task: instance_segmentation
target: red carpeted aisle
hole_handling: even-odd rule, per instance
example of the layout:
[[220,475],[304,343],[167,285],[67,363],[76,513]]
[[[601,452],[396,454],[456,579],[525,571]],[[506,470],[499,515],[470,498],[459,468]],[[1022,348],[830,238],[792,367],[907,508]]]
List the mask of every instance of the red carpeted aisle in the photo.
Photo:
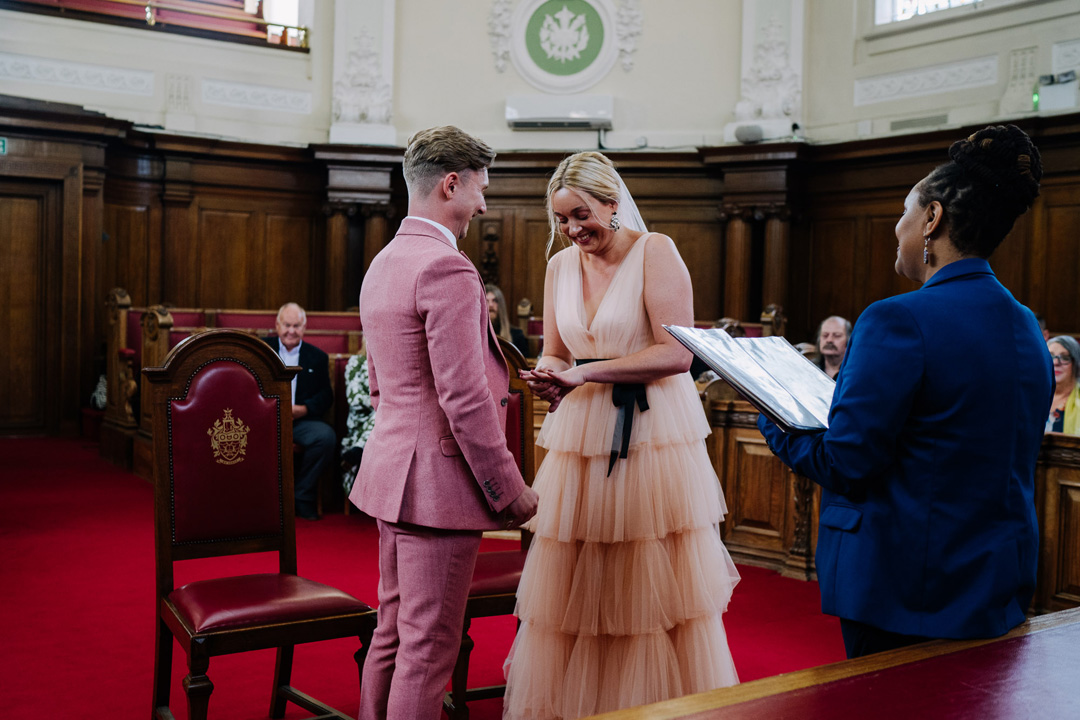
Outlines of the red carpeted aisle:
[[[0,717],[79,717],[89,720],[149,717],[153,655],[154,599],[152,488],[146,482],[99,459],[95,445],[76,440],[44,439],[0,439],[0,674],[3,690]],[[787,579],[758,568],[740,567],[743,574],[725,621],[736,665],[744,681],[844,659],[837,621],[821,614],[816,584]],[[298,552],[300,573],[337,586],[375,605],[377,578],[377,534],[372,521],[357,515],[328,515],[317,523],[297,521]],[[269,651],[212,659],[209,675],[215,686],[210,705],[211,718],[237,720],[266,718],[274,654]],[[297,647],[293,684],[348,713],[356,714],[358,699],[354,641],[344,640]],[[472,634],[477,643],[471,669],[472,685],[492,684],[501,680],[501,664],[512,639],[514,620],[508,617],[475,621]],[[177,580],[181,583],[224,570],[249,572],[272,571],[274,561],[266,555],[180,565]],[[173,713],[179,718],[186,713],[180,681],[186,671],[181,653],[174,653]],[[501,700],[471,704],[473,720],[493,720],[501,715]],[[484,550],[512,547],[507,541],[485,541]],[[291,705],[286,718],[307,717]]]

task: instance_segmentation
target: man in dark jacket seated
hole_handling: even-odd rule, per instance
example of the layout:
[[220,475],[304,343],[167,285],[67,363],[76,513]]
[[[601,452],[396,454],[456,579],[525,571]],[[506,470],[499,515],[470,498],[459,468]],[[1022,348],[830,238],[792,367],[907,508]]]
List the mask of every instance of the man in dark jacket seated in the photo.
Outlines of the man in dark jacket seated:
[[317,481],[326,465],[332,459],[337,437],[331,426],[321,420],[331,405],[333,397],[329,377],[327,353],[303,341],[306,325],[306,312],[297,303],[287,303],[279,309],[275,325],[277,336],[266,340],[277,352],[286,366],[299,366],[303,369],[292,381],[293,440],[302,448],[301,460],[295,470],[295,504],[297,516],[308,520],[319,520],[317,509]]

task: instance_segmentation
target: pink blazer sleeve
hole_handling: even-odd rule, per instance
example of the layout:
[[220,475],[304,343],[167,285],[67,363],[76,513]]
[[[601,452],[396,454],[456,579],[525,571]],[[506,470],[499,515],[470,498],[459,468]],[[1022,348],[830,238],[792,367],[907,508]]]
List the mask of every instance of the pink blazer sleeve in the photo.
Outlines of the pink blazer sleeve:
[[419,275],[417,289],[417,307],[424,321],[429,356],[439,403],[448,420],[455,439],[482,490],[490,508],[496,512],[503,510],[524,490],[525,484],[506,443],[505,432],[487,381],[485,355],[489,350],[488,338],[480,318],[487,318],[480,279],[470,262],[463,257],[455,256],[428,265]]

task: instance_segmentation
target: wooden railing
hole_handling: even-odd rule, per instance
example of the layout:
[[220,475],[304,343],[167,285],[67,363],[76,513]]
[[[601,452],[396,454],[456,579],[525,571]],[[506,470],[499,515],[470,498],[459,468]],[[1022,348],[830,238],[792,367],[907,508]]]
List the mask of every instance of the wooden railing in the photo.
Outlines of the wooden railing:
[[255,42],[296,49],[308,49],[310,32],[308,27],[288,25],[265,20],[261,15],[245,12],[243,0],[0,0],[0,8],[22,10],[92,21],[150,28],[170,32],[206,34],[217,39],[247,42]]

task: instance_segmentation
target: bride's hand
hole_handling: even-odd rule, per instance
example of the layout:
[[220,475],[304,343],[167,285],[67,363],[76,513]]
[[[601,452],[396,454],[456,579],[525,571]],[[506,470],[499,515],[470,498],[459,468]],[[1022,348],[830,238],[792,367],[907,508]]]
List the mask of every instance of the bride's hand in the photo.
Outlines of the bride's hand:
[[575,372],[578,368],[572,368],[561,372],[539,368],[532,371],[519,371],[519,376],[527,381],[530,390],[538,397],[549,403],[548,413],[554,412],[567,394],[575,387],[582,385],[585,381],[580,372]]

